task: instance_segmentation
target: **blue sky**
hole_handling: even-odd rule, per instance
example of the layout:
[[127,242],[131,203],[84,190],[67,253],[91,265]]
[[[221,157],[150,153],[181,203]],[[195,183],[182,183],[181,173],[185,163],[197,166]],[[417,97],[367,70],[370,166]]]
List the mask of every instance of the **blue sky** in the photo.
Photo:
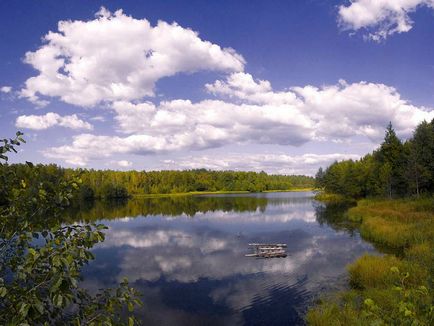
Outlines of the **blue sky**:
[[434,118],[434,0],[377,0],[332,1],[312,0],[308,1],[63,1],[13,1],[0,3],[0,125],[3,137],[12,136],[16,130],[23,130],[28,141],[14,161],[54,162],[63,166],[111,169],[183,169],[203,167],[213,169],[262,170],[273,173],[314,173],[317,168],[343,158],[356,158],[370,151],[380,143],[387,123],[391,120],[401,138],[407,138],[417,122]]

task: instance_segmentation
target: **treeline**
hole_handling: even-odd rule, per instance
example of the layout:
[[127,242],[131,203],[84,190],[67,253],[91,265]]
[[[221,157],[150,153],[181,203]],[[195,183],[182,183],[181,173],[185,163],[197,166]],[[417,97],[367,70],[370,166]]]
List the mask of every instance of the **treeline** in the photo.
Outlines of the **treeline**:
[[74,169],[65,169],[53,164],[47,165],[38,165],[31,169],[27,164],[2,165],[0,169],[7,169],[19,176],[24,180],[28,180],[30,175],[35,183],[35,167],[38,172],[37,178],[46,182],[64,179],[68,180],[78,175],[82,181],[80,188],[80,195],[83,199],[98,198],[123,198],[133,195],[160,194],[195,192],[238,191],[261,192],[269,190],[288,190],[296,188],[311,188],[314,184],[314,178],[300,175],[289,176],[285,175],[270,175],[266,173],[226,171],[212,171],[203,169],[182,171],[126,171]]
[[401,197],[424,194],[432,194],[434,190],[434,120],[430,122],[423,122],[417,126],[411,138],[403,142],[398,138],[391,124],[387,127],[384,140],[380,147],[372,153],[365,156],[359,160],[346,160],[334,163],[324,170],[320,168],[316,175],[315,183],[318,188],[322,188],[327,192],[355,198],[374,197]]
[[84,188],[94,193],[96,197],[104,196],[105,187],[123,187],[129,195],[157,194],[162,194],[196,192],[233,191],[239,191],[260,192],[270,190],[288,190],[294,188],[303,188],[312,187],[314,183],[314,178],[303,176],[269,175],[264,172],[259,173],[253,172],[217,171],[213,171],[201,169],[202,170],[172,171],[156,171],[146,172],[132,171],[124,172],[108,170],[87,170],[81,171]]

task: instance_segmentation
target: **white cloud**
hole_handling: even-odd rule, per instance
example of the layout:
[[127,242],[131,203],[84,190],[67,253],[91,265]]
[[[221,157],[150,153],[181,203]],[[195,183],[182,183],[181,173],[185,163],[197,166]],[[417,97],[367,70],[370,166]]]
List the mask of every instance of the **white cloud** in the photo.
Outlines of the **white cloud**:
[[80,134],[73,137],[73,141],[71,145],[67,145],[50,148],[44,152],[45,157],[61,159],[70,164],[84,166],[88,163],[89,160],[94,160],[108,158],[114,154],[126,154],[130,153],[141,154],[148,154],[157,151],[167,150],[171,148],[167,142],[163,139],[156,137],[144,135],[134,135],[127,137],[100,136],[89,134]]
[[21,92],[21,96],[25,97],[39,105],[48,103],[39,96],[58,97],[64,102],[81,106],[93,106],[103,101],[128,100],[138,99],[148,96],[154,96],[155,83],[161,78],[171,76],[181,72],[191,73],[201,70],[211,70],[228,72],[244,70],[244,58],[230,48],[224,48],[199,38],[198,33],[174,23],[170,24],[160,20],[154,27],[145,19],[138,19],[125,15],[120,9],[113,14],[102,7],[93,21],[59,21],[57,32],[49,32],[44,38],[45,44],[35,51],[26,53],[25,62],[31,65],[40,73],[36,76],[29,78]]
[[126,102],[117,102],[113,104],[113,108],[116,112],[115,118],[118,123],[120,131],[129,134],[143,134],[155,136],[171,145],[169,150],[186,148],[201,149],[221,146],[230,143],[246,142],[265,143],[273,143],[299,145],[308,141],[311,137],[310,133],[312,128],[311,121],[295,107],[269,105],[241,104],[236,104],[218,100],[206,100],[195,103],[188,100],[174,100],[166,102],[162,102],[157,106],[151,103],[134,104]]
[[125,160],[119,160],[121,161],[117,161],[113,163],[122,168],[132,167],[130,166],[132,166],[132,162]]
[[61,116],[56,113],[50,112],[44,115],[25,115],[19,116],[16,120],[15,126],[19,128],[24,128],[38,130],[43,130],[52,127],[56,126],[60,126],[72,129],[83,129],[92,130],[93,126],[87,122],[80,119],[74,113],[73,115]]
[[255,81],[252,75],[240,72],[241,73],[234,73],[227,77],[225,81],[218,80],[211,84],[206,84],[205,86],[208,91],[213,94],[226,96],[233,99],[236,98],[242,100],[246,100],[251,103],[260,104],[265,104],[280,105],[284,104],[289,105],[294,105],[301,102],[299,98],[298,100],[295,93],[286,91],[280,92],[273,91],[270,81],[260,80]]
[[314,174],[321,165],[327,165],[334,161],[348,158],[357,159],[359,155],[331,154],[320,155],[312,154],[307,154],[295,156],[283,154],[230,154],[228,155],[221,155],[217,157],[213,156],[193,156],[178,158],[175,160],[165,160],[162,165],[169,169],[189,169],[204,168],[214,170],[218,170],[261,171],[265,171],[269,173],[280,174]]
[[434,0],[352,0],[348,6],[343,5],[339,6],[339,19],[340,23],[344,28],[356,31],[363,28],[368,30],[367,37],[375,41],[379,41],[393,34],[407,32],[412,28],[413,22],[409,16],[410,13],[422,6],[427,6],[434,9]]
[[338,84],[319,87],[309,85],[302,87],[292,87],[288,91],[278,92],[273,91],[270,85],[261,89],[260,85],[265,85],[267,81],[255,81],[250,75],[243,73],[232,74],[226,81],[217,81],[213,84],[206,85],[207,89],[214,94],[227,96],[265,107],[269,106],[273,111],[277,108],[285,108],[284,115],[280,118],[292,121],[288,113],[294,110],[303,115],[310,123],[304,127],[310,127],[314,136],[310,139],[323,139],[334,140],[344,139],[356,135],[365,136],[377,142],[384,134],[384,129],[388,122],[392,121],[396,130],[403,136],[409,136],[416,125],[424,119],[429,120],[434,118],[434,112],[431,108],[417,107],[402,99],[396,89],[387,85],[364,82],[349,84],[341,79]]
[[336,161],[347,159],[351,159],[356,160],[360,158],[360,155],[354,154],[337,153],[327,154],[311,154],[311,153],[300,155],[276,154],[244,154],[233,153],[226,155],[217,155],[192,156],[177,158],[174,160],[164,160],[161,165],[168,169],[193,169],[204,168],[214,170],[228,170],[265,172],[275,174],[295,174],[314,175],[320,166],[327,166]]
[[45,152],[46,156],[65,160],[70,163],[79,160],[78,164],[85,165],[87,161],[117,154],[142,154],[161,153],[179,150],[197,150],[220,147],[225,145],[243,143],[291,145],[298,146],[310,141],[329,141],[342,142],[354,136],[364,136],[378,143],[382,139],[386,125],[390,120],[401,137],[408,137],[419,122],[434,119],[434,110],[422,107],[417,107],[402,99],[396,89],[386,85],[363,82],[347,84],[344,80],[335,85],[320,87],[310,86],[294,87],[287,91],[275,92],[268,81],[255,81],[250,75],[237,73],[231,76],[226,80],[207,85],[207,89],[216,95],[230,97],[230,101],[218,100],[205,100],[195,103],[188,100],[177,100],[162,102],[158,105],[148,102],[135,104],[124,101],[113,102],[112,108],[115,112],[119,131],[128,135],[124,137],[114,136],[97,136],[86,134],[75,136],[72,144],[49,149]]
[[91,118],[89,119],[93,121],[105,122],[106,120],[104,116],[95,116]]
[[10,93],[12,91],[12,87],[10,86],[4,86],[0,87],[0,92],[5,93]]

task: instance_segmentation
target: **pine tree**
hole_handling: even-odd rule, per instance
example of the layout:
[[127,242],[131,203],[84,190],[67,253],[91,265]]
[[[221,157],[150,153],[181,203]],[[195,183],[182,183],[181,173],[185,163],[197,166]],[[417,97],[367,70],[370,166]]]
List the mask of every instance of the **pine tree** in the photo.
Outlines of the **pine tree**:
[[406,162],[403,144],[397,136],[394,130],[391,122],[389,122],[386,132],[384,140],[377,154],[377,157],[383,166],[381,174],[386,182],[386,191],[389,197],[391,197],[395,194],[403,195],[406,191],[407,187],[405,175]]

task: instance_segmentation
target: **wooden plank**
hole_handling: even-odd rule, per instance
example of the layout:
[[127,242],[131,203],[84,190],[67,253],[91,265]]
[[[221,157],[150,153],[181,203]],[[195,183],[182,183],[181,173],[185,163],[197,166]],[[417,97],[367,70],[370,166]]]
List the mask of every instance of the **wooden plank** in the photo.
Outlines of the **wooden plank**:
[[259,243],[251,243],[247,245],[252,246],[258,246],[275,247],[287,247],[287,244],[275,244]]

